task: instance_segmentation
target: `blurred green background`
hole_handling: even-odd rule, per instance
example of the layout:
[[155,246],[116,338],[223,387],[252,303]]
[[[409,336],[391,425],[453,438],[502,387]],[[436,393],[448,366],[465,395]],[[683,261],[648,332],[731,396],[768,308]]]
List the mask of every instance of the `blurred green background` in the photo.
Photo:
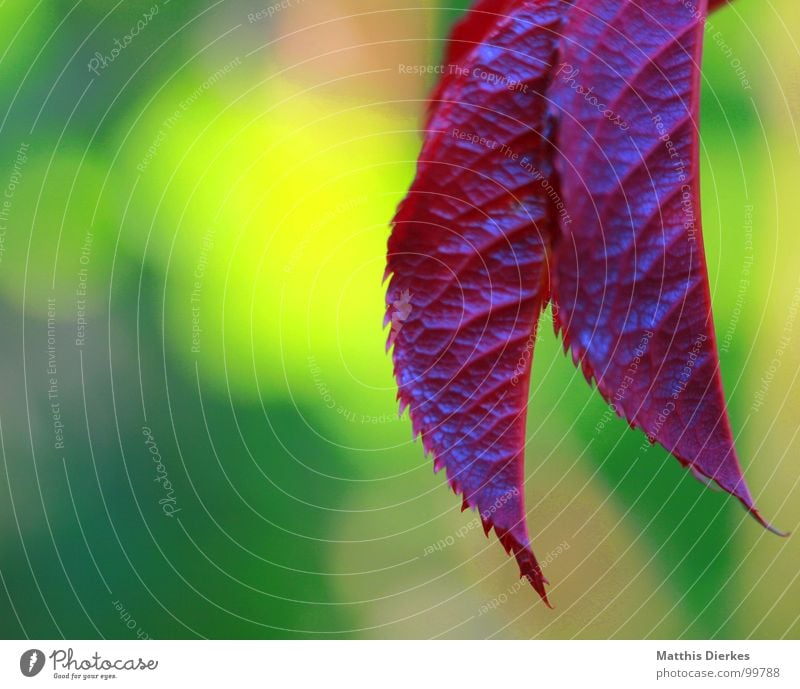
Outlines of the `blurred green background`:
[[[235,2],[0,1],[0,369],[0,627],[3,638],[311,638],[457,637],[462,638],[799,638],[800,545],[765,533],[729,498],[706,490],[659,449],[642,449],[643,437],[607,411],[547,332],[538,342],[530,409],[526,496],[534,545],[552,583],[553,612],[517,581],[517,568],[460,507],[397,415],[390,361],[384,352],[382,275],[389,219],[412,178],[429,78],[404,74],[399,65],[437,64],[445,34],[467,1],[243,0]],[[724,378],[746,475],[762,511],[784,530],[800,523],[798,452],[800,322],[796,321],[798,290],[800,55],[800,10],[793,0],[739,0],[712,17],[707,36],[703,109],[704,223]]]

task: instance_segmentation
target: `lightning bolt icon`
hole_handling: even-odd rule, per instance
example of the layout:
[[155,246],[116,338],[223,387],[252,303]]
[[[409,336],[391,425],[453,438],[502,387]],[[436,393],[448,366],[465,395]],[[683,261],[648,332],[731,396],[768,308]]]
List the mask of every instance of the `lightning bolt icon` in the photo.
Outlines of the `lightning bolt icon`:
[[38,659],[38,655],[36,651],[32,651],[30,655],[29,662],[29,672],[32,670]]

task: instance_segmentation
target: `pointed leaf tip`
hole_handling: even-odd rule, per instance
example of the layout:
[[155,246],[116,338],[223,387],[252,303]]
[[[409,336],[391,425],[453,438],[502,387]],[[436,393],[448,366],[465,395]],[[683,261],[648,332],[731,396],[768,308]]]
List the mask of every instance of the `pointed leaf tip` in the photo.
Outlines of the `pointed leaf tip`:
[[659,443],[706,484],[712,480],[738,499],[767,530],[785,536],[762,518],[748,492],[736,454],[720,376],[702,234],[699,183],[699,71],[706,9],[718,9],[726,0],[700,0],[696,7],[656,0],[479,0],[455,29],[447,53],[448,67],[431,100],[425,140],[412,188],[396,214],[388,247],[386,321],[403,412],[409,406],[414,436],[422,435],[425,453],[433,455],[435,473],[444,468],[453,491],[463,496],[462,507],[478,508],[486,535],[492,530],[547,606],[546,581],[530,547],[522,492],[527,396],[539,315],[551,298],[554,305],[553,326],[577,368],[632,427],[641,429],[651,443]]

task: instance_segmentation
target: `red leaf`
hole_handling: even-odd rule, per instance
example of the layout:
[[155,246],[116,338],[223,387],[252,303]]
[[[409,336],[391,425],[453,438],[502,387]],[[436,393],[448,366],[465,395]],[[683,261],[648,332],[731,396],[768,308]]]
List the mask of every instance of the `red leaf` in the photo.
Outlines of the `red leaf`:
[[606,3],[580,3],[571,13],[560,52],[561,61],[550,92],[558,104],[560,121],[557,165],[573,224],[566,229],[556,257],[556,291],[565,344],[615,410],[703,477],[710,478],[741,501],[764,525],[746,485],[736,455],[721,382],[701,229],[698,146],[699,84],[704,23],[682,5],[661,0],[620,0]]
[[493,527],[507,551],[513,551],[523,573],[545,600],[544,578],[530,548],[525,521],[523,486],[523,458],[530,363],[537,318],[547,300],[549,277],[546,263],[556,219],[547,190],[552,172],[546,102],[542,95],[550,71],[564,5],[557,0],[517,3],[506,17],[500,18],[475,52],[462,58],[462,72],[447,75],[433,107],[415,181],[396,216],[389,245],[388,270],[392,274],[387,299],[401,405],[409,405],[415,431],[422,434],[425,449],[434,455],[436,468],[445,467],[452,488],[463,495],[465,505],[478,510],[487,530]]
[[566,348],[620,415],[658,441],[700,477],[713,480],[736,497],[769,529],[753,505],[736,457],[720,377],[700,223],[697,126],[701,51],[707,0],[696,5],[660,0],[530,0],[516,1],[481,0],[456,28],[447,51],[450,68],[433,95],[425,140],[412,188],[398,210],[389,244],[387,310],[401,409],[409,405],[414,429],[467,507],[478,508],[487,530],[493,526],[505,548],[515,554],[521,570],[546,602],[545,579],[530,547],[523,501],[525,420],[531,362],[539,315],[553,289]]

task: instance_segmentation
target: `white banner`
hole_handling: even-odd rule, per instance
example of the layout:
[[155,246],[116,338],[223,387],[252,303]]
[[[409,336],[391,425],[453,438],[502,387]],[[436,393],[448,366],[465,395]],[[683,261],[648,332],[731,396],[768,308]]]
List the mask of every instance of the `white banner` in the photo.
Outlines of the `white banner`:
[[560,686],[621,687],[717,686],[722,687],[800,687],[800,641],[701,642],[583,641],[436,642],[368,641],[245,641],[113,641],[91,642],[39,641],[0,641],[0,687],[18,687],[92,685],[164,687],[214,686],[237,687],[338,687],[354,689],[467,686],[489,688],[493,686],[526,687]]

